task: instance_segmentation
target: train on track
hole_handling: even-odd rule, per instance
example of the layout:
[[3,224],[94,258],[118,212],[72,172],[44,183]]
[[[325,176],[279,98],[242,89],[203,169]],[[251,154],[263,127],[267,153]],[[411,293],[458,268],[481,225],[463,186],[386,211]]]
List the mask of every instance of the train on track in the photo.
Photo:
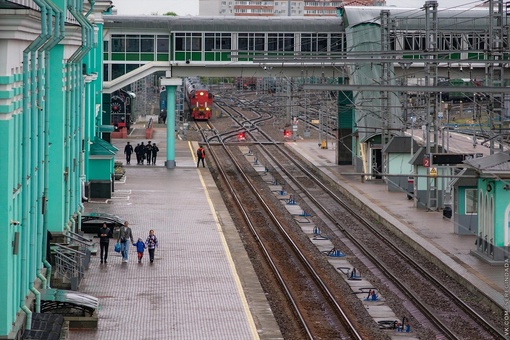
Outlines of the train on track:
[[214,96],[210,91],[209,87],[201,82],[200,77],[189,77],[184,79],[185,97],[187,102],[190,113],[192,119],[197,120],[209,120],[212,116],[212,108],[213,104]]
[[136,119],[135,114],[135,100],[136,96],[133,92],[127,91],[121,89],[112,93],[110,100],[110,124],[114,126],[116,130],[118,130],[125,127],[129,130],[133,121]]

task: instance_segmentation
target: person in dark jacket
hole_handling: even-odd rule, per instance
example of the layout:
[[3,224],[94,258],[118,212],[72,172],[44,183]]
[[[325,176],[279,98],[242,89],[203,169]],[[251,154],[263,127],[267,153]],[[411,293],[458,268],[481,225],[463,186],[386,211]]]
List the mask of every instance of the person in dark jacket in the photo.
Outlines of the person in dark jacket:
[[154,230],[150,230],[149,235],[146,240],[145,244],[147,249],[148,249],[149,255],[150,263],[153,263],[154,260],[155,248],[158,247],[158,240],[156,236],[155,235]]
[[138,164],[144,164],[145,152],[145,147],[144,142],[141,142],[140,146],[138,148],[138,152],[140,159],[140,163]]
[[137,164],[140,164],[140,154],[139,150],[140,144],[139,142],[136,147],[135,146],[134,151],[136,155],[137,160]]
[[133,152],[133,148],[131,144],[130,146],[130,142],[127,142],[127,143],[124,149],[124,153],[126,157],[126,163],[129,164],[130,164],[131,155]]
[[148,143],[145,147],[145,151],[146,155],[147,163],[149,165],[151,164],[152,152],[152,148],[151,141],[148,141]]
[[155,165],[156,163],[157,153],[159,152],[159,148],[157,146],[155,142],[152,146],[152,164]]
[[205,150],[201,147],[203,146],[199,146],[199,148],[197,150],[197,167],[198,169],[199,165],[201,161],[204,168],[205,166],[204,162],[205,156]]
[[98,236],[100,240],[100,263],[107,263],[108,251],[110,239],[110,237],[112,233],[110,229],[111,228],[108,228],[106,223],[103,223],[103,225],[100,229],[98,233]]

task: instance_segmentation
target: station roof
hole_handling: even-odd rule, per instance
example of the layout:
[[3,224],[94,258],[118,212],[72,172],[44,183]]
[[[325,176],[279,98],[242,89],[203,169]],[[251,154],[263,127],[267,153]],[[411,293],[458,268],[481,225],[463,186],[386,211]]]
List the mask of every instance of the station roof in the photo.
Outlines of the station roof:
[[390,153],[409,153],[411,150],[411,140],[413,143],[413,150],[417,151],[421,147],[416,141],[412,139],[408,136],[394,136],[384,148],[381,152]]
[[484,157],[467,160],[464,161],[465,164],[473,168],[483,175],[484,174],[503,176],[507,179],[510,175],[510,155],[504,152],[500,152],[495,154]]
[[[389,17],[394,21],[396,30],[425,30],[425,26],[426,14],[424,8],[406,8],[373,6],[345,6],[342,10],[342,15],[348,26],[352,27],[361,24],[380,24],[381,12],[383,10],[389,11]],[[485,7],[478,7],[472,6],[465,8],[437,8],[438,30],[449,30],[450,32],[470,30],[487,30],[490,24],[489,17],[489,9]]]
[[119,149],[104,140],[96,136],[93,141],[93,142],[90,147],[90,154],[93,155],[107,156],[111,156],[115,155],[118,150]]
[[463,168],[457,175],[458,177],[453,179],[450,184],[452,186],[461,187],[476,187],[478,179],[476,177],[477,173],[474,169],[470,168]]
[[214,17],[192,16],[132,16],[104,15],[104,27],[118,30],[125,29],[127,30],[132,29],[138,32],[145,30],[156,30],[188,32],[224,32],[228,33],[233,32],[269,32],[281,33],[308,32],[333,33],[342,31],[342,19],[338,17]]
[[[415,152],[415,154],[414,155],[408,163],[412,165],[423,166],[423,160],[427,154],[426,151],[426,147],[422,146]],[[438,151],[439,153],[443,153],[444,151],[441,145],[438,145]]]

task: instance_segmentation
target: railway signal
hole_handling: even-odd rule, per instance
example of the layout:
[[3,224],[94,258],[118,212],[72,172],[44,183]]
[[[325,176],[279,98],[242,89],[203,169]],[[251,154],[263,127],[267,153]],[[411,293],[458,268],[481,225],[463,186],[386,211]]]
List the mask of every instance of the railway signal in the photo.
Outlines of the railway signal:
[[243,132],[239,132],[237,136],[238,141],[245,141],[245,133]]
[[290,138],[291,136],[291,131],[286,129],[284,129],[283,132],[284,137],[286,138]]

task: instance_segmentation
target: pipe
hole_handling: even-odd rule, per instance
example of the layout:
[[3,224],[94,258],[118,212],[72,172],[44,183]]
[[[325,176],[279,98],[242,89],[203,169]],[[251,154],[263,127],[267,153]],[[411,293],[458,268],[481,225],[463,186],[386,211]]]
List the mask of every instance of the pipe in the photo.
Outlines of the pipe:
[[[80,154],[80,171],[81,193],[82,193],[81,198],[79,205],[79,226],[81,229],[81,215],[85,210],[83,203],[83,201],[88,201],[89,199],[85,194],[85,184],[86,180],[85,169],[85,151],[88,145],[86,144],[84,150]],[[89,136],[89,131],[88,126],[85,122],[85,114],[82,118],[82,123],[83,131],[82,140],[87,144],[89,140],[85,140],[85,136]],[[95,85],[92,83],[87,84],[87,89],[90,97],[88,102],[94,102],[91,98],[95,99],[94,94],[96,93],[95,89]],[[89,0],[90,6],[91,6],[89,10],[84,17],[88,19],[90,14],[94,11],[95,7],[95,0]],[[97,39],[96,34],[95,25],[92,25],[93,31],[92,29],[93,35],[91,41],[93,46],[97,48],[96,39]],[[90,115],[91,112],[93,112],[95,117],[95,107],[89,107],[90,112],[88,111],[85,113]],[[84,104],[84,110],[88,109]],[[91,58],[89,53],[89,59]],[[96,67],[98,66],[94,64]]]
[[95,0],[89,0],[89,5],[90,3],[91,7],[88,12],[84,15],[85,18],[89,18],[88,17],[93,11],[95,7]]
[[[76,59],[83,59],[87,53],[89,53],[92,48],[94,40],[94,26],[89,22],[87,18],[93,11],[95,7],[95,0],[89,0],[91,7],[84,17],[82,13],[83,8],[83,4],[77,6],[78,10],[74,13],[71,9],[71,12],[82,25],[82,36],[85,43],[80,53],[77,54]],[[81,143],[76,143],[76,151],[80,156],[79,162],[80,178],[80,182],[76,181],[73,186],[76,192],[81,190],[81,195],[75,195],[76,201],[80,210],[78,216],[80,218],[78,223],[81,225],[81,214],[84,210],[84,207],[82,203],[83,199],[89,200],[85,195],[84,170],[84,160],[82,156]],[[84,105],[84,98],[80,93],[76,93],[76,105],[78,108],[78,112],[83,113],[86,108]],[[78,88],[86,88],[85,94],[90,90],[91,84],[85,84],[82,73],[81,73],[75,78],[79,84]],[[82,142],[84,133],[82,129],[76,129],[77,133],[77,140]],[[73,115],[73,119],[71,123],[71,128],[79,125],[76,118],[78,115]]]
[[41,295],[39,291],[34,287],[36,286],[32,286],[31,288],[30,286],[30,290],[35,296],[35,311],[36,313],[40,313],[41,309],[40,310],[41,300]]
[[[31,99],[32,107],[32,111],[35,104],[35,95],[29,96],[29,87],[33,88],[35,73],[29,69],[32,64],[32,70],[34,70],[35,64],[35,52],[44,44],[47,39],[47,22],[46,24],[47,9],[44,3],[39,0],[33,0],[41,9],[41,33],[23,52],[23,117],[22,150],[23,150],[21,183],[22,183],[22,210],[24,230],[21,234],[21,272],[20,279],[21,283],[20,296],[20,308],[26,315],[26,321],[25,328],[30,331],[32,320],[32,312],[26,305],[26,295],[22,296],[29,285],[29,280],[28,276],[29,268],[28,262],[29,242],[30,231],[34,221],[29,221],[27,212],[31,203],[32,195],[29,194],[28,182],[30,178],[29,173],[29,167],[32,163],[30,143],[31,126],[32,122],[28,106],[29,99]],[[30,55],[30,65],[29,62],[29,53]]]
[[37,275],[37,277],[41,280],[42,284],[42,289],[44,289],[48,288],[49,284],[48,283],[48,279],[46,279],[46,277],[39,272]]
[[[68,62],[68,73],[73,73],[74,84],[72,94],[70,97],[71,106],[69,112],[77,110],[77,113],[82,112],[79,98],[81,94],[75,89],[79,89],[83,88],[83,77],[79,63],[86,54],[92,49],[91,42],[92,41],[91,36],[93,32],[93,27],[83,15],[81,12],[82,8],[82,3],[78,5],[76,0],[75,0],[67,7],[70,12],[82,26],[82,40],[83,42],[79,49],[72,55]],[[69,136],[69,142],[66,146],[67,163],[68,165],[71,158],[71,150],[75,150],[80,154],[80,143],[76,143],[76,136],[74,140],[71,140],[70,134],[76,132],[75,125],[76,127],[75,120],[76,114],[71,114],[71,117],[67,116],[66,119],[66,136]],[[71,192],[76,192],[81,189],[79,184],[73,177],[73,184],[68,184],[69,189],[65,192],[72,196]],[[70,199],[65,203],[69,209],[71,203],[78,203],[71,201],[71,197],[65,196]],[[81,200],[82,195],[75,195],[72,197],[80,198]],[[88,15],[92,12],[93,8],[86,14]],[[68,210],[68,217],[70,214],[70,210]],[[82,138],[78,131],[79,136],[77,137]],[[68,85],[68,92],[70,88]],[[67,171],[70,172],[71,168]]]
[[23,302],[22,306],[21,304],[21,309],[26,315],[26,325],[25,329],[27,330],[31,330],[32,315],[32,311],[25,305],[25,302]]
[[[34,286],[35,278],[41,276],[42,262],[44,246],[43,242],[39,242],[42,238],[43,221],[42,206],[44,198],[44,174],[45,170],[44,147],[44,122],[47,111],[47,101],[43,98],[47,98],[46,89],[47,78],[43,76],[43,66],[46,67],[48,58],[47,59],[48,44],[53,38],[53,19],[53,12],[51,8],[47,10],[46,33],[46,40],[42,46],[37,51],[38,58],[37,69],[37,103],[34,109],[35,113],[33,116],[36,120],[32,130],[37,132],[32,136],[32,146],[37,155],[35,161],[35,169],[33,174],[34,182],[32,186],[34,199],[36,203],[34,209],[34,225],[36,232],[32,237],[34,243],[32,248],[33,256],[31,257],[34,261],[35,274],[30,279],[32,286],[30,289],[34,294],[36,299],[35,307],[37,312],[40,312],[40,294]],[[43,0],[47,9],[49,6]],[[42,282],[46,281],[45,277]]]
[[[86,189],[85,184],[84,172],[82,172],[81,175],[81,182],[82,200],[84,201],[88,201],[89,199],[85,194]],[[81,204],[79,205],[83,207],[83,210],[81,211],[84,211],[84,207],[82,202]],[[83,171],[83,166],[82,169]],[[82,163],[83,165],[83,162]]]
[[[50,91],[50,83],[49,81],[51,72],[50,67],[49,58],[45,58],[45,93],[47,96],[45,103],[44,128],[42,144],[44,149],[44,158],[43,171],[44,175],[43,184],[43,200],[42,205],[46,207],[46,200],[48,196],[49,176],[48,166],[49,152],[48,138],[49,124],[50,100],[51,100]],[[52,266],[48,261],[46,255],[48,251],[48,215],[45,210],[41,217],[43,218],[42,225],[42,262],[46,270],[46,275],[49,279],[44,278],[39,272],[38,276],[41,280],[43,284],[42,288],[50,288],[51,277],[52,273]],[[65,27],[64,16],[61,10],[50,0],[46,0],[47,3],[51,8],[55,14],[55,26],[52,32],[52,39],[44,46],[46,50],[50,50],[60,42],[65,37]]]

